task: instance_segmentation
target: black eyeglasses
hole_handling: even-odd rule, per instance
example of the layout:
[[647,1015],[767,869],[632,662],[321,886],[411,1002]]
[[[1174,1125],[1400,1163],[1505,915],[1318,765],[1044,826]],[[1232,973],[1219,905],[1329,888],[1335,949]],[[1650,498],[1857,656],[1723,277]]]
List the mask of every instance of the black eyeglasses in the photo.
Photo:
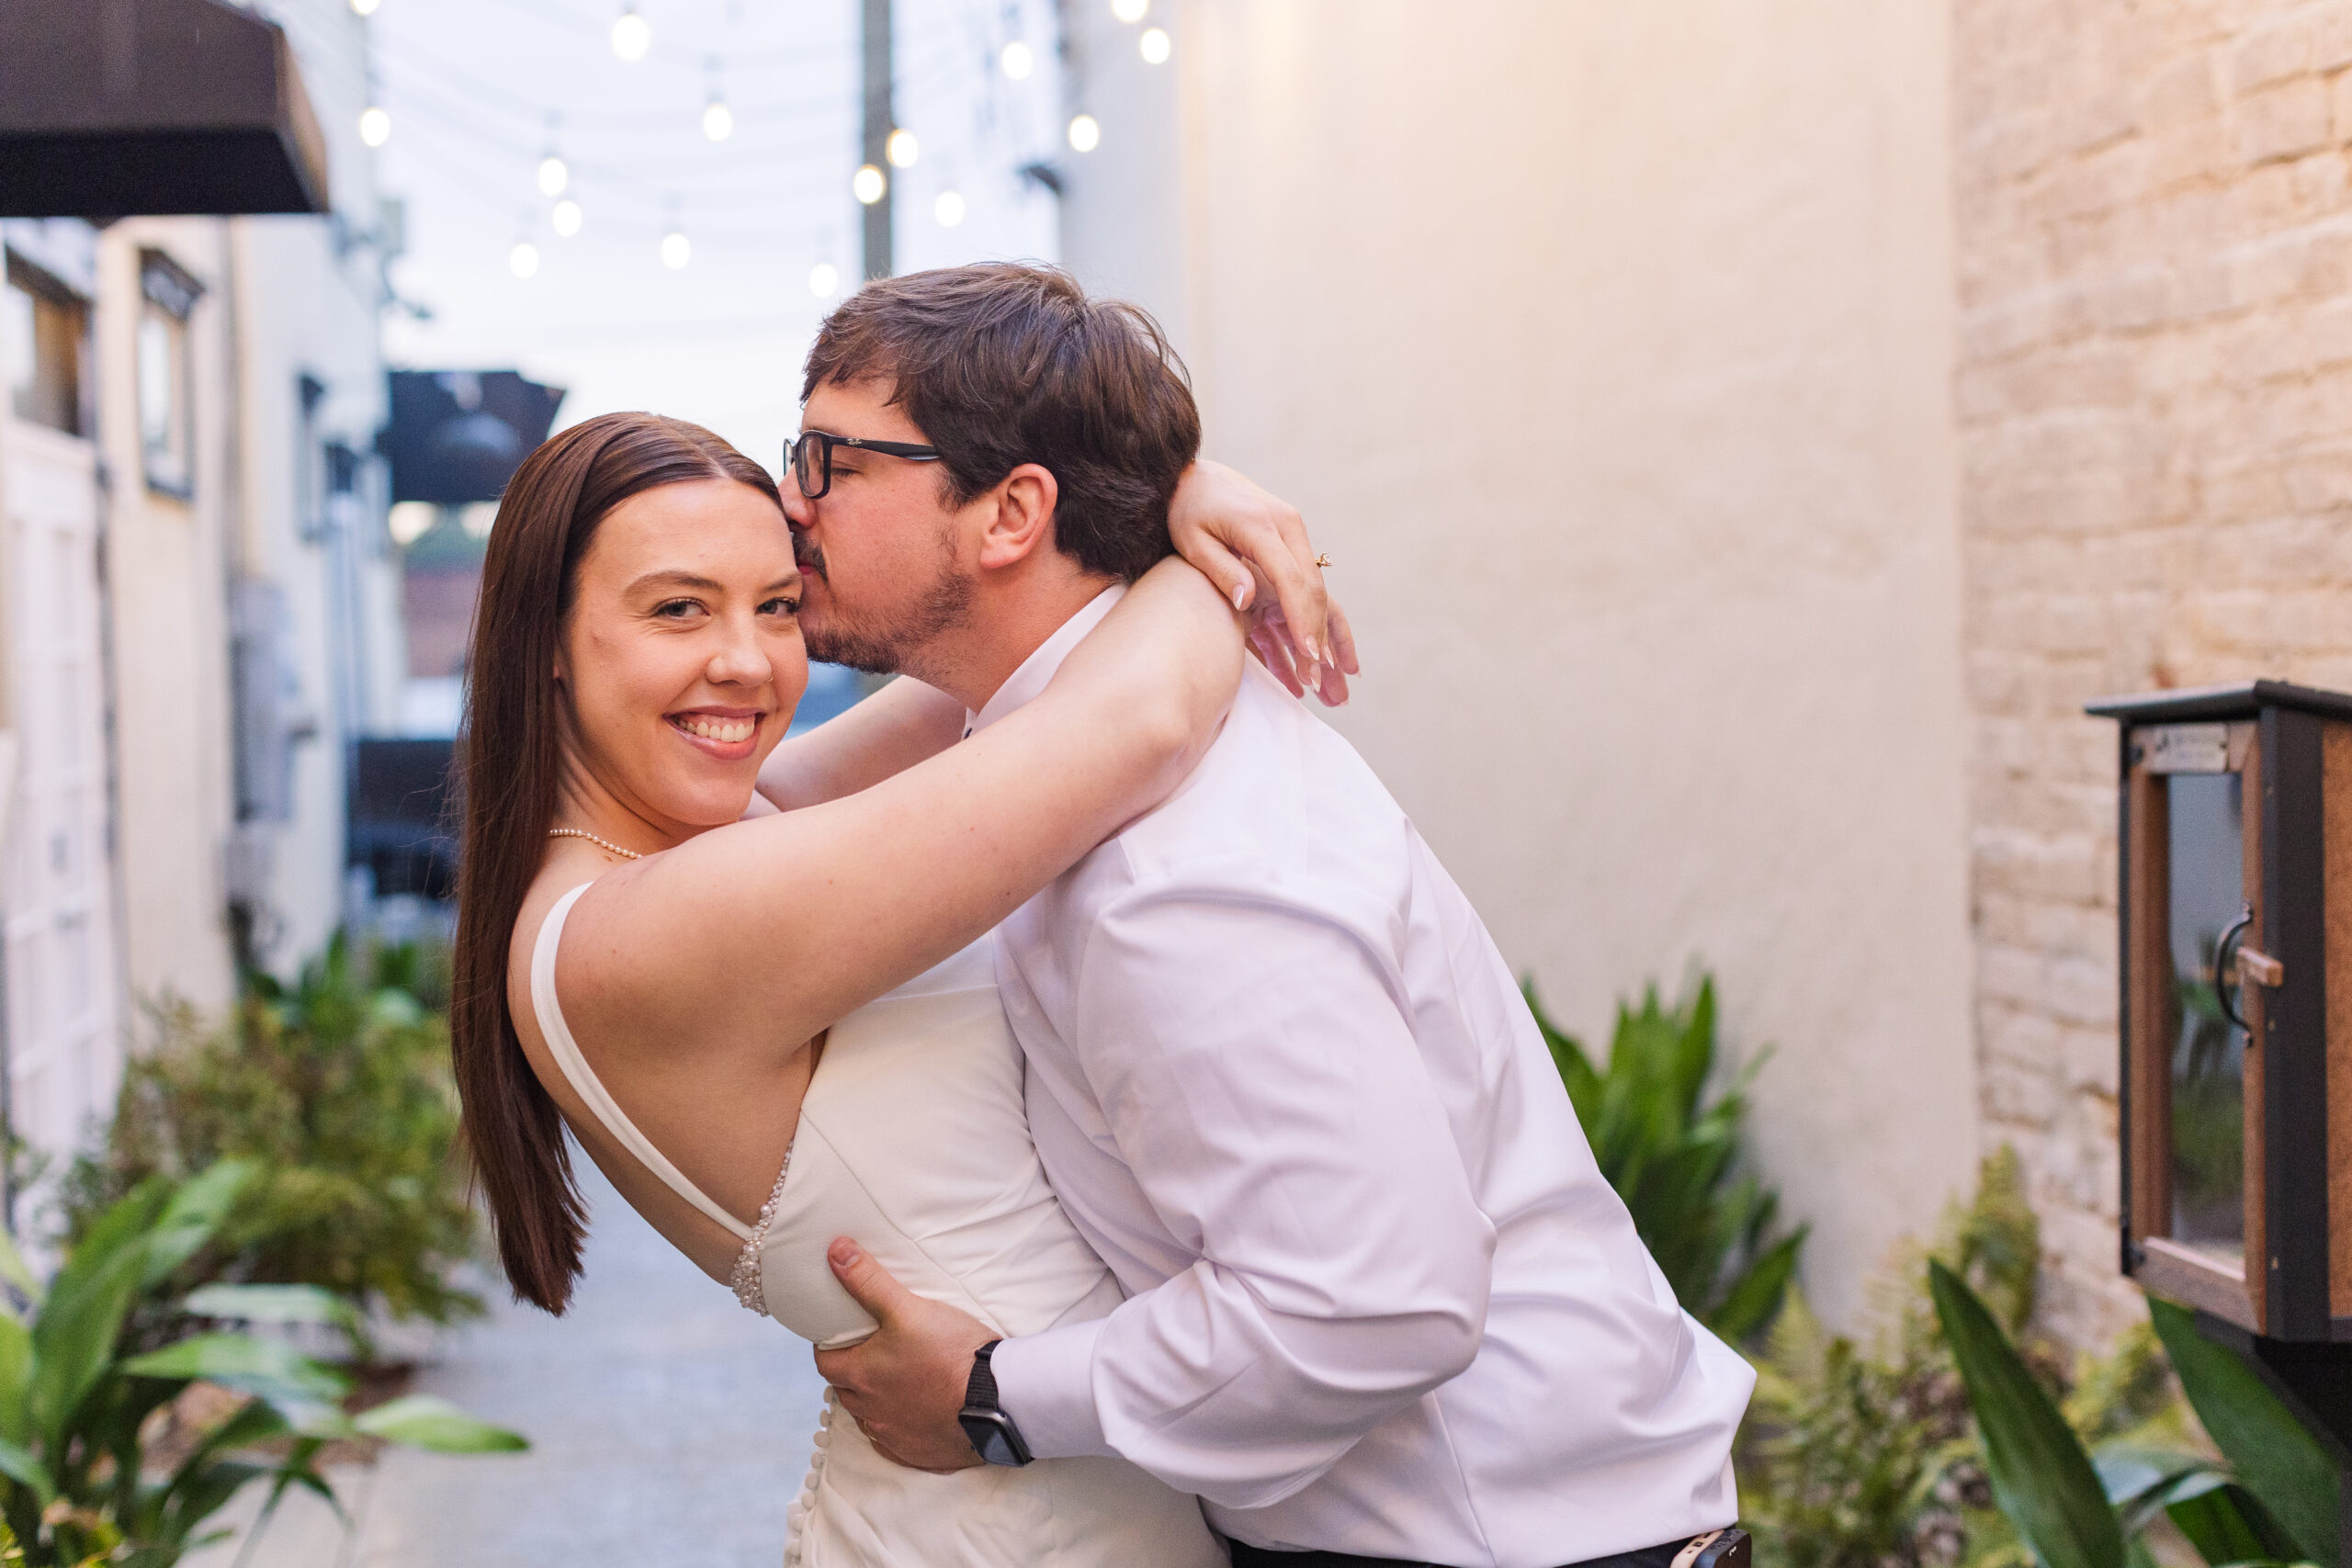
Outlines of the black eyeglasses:
[[803,496],[813,501],[828,494],[832,479],[832,451],[838,446],[919,462],[942,461],[942,454],[933,446],[905,443],[842,436],[812,430],[785,441],[785,467],[791,471]]

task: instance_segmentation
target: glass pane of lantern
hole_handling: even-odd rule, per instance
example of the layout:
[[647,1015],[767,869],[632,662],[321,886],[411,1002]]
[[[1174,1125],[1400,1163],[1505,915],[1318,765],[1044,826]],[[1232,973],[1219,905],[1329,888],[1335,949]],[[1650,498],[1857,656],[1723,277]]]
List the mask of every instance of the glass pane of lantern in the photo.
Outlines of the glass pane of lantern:
[[2172,1238],[2238,1266],[2243,1262],[2245,1171],[2244,1066],[2245,1036],[2222,1013],[2214,961],[2222,938],[2245,912],[2242,774],[2233,773],[2177,773],[2168,776],[2170,894],[2168,952],[2173,972],[2168,1035],[2175,1043],[2172,1068]]

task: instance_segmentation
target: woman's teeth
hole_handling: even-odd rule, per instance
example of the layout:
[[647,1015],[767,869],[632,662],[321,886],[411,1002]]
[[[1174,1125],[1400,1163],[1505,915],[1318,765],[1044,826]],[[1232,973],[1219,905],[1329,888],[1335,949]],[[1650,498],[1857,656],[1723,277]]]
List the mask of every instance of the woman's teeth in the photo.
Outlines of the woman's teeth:
[[671,720],[677,727],[690,734],[721,743],[735,743],[749,739],[756,727],[755,720],[710,718],[697,716],[687,716]]

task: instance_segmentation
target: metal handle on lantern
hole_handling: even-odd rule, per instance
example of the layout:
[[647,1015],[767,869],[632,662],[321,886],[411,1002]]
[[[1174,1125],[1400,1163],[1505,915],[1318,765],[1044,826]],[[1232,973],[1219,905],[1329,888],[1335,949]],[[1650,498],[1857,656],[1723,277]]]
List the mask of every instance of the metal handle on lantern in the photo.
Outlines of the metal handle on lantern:
[[2218,1005],[2227,1021],[2241,1031],[2252,1034],[2250,1027],[2234,1004],[2230,976],[2236,965],[2234,947],[2242,943],[2255,918],[2249,905],[2239,919],[2225,930],[2216,946],[2213,982]]

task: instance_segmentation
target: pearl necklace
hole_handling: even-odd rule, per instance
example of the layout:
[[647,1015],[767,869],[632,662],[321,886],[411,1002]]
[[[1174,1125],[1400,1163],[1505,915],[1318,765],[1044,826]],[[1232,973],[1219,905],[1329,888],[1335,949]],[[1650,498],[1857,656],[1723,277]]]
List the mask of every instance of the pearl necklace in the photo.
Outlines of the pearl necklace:
[[548,830],[548,837],[573,837],[582,839],[628,860],[636,861],[643,858],[642,852],[629,850],[584,830],[568,828],[557,828]]

